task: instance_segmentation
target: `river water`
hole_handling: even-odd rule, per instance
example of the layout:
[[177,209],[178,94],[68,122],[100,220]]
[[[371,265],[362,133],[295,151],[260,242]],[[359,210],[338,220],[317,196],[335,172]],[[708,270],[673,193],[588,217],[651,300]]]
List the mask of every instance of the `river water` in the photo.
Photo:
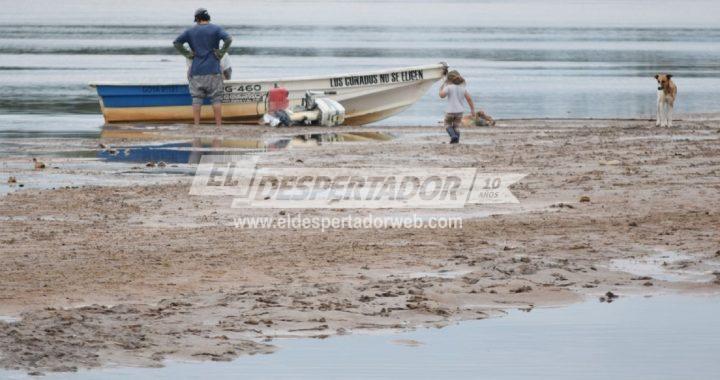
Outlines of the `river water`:
[[[274,354],[241,357],[231,362],[167,362],[164,368],[112,368],[65,373],[47,374],[47,380],[82,379],[143,379],[156,380],[184,378],[201,379],[435,379],[440,378],[463,379],[655,379],[716,379],[720,368],[717,358],[720,347],[720,324],[716,323],[720,307],[717,297],[667,296],[622,298],[610,304],[593,300],[563,308],[536,309],[529,312],[511,310],[508,316],[479,321],[470,321],[440,329],[426,328],[402,333],[340,336],[323,340],[281,339],[271,342],[281,348]],[[28,375],[15,371],[0,371],[0,377],[11,379],[28,379]]]
[[[720,3],[711,0],[675,2],[666,0],[638,1],[454,1],[214,1],[204,1],[215,22],[224,26],[235,39],[232,53],[235,78],[264,78],[352,72],[445,61],[465,75],[477,104],[495,117],[628,117],[653,115],[657,86],[652,75],[660,71],[673,72],[679,91],[677,112],[720,112],[720,26],[717,22]],[[170,42],[191,23],[196,1],[125,1],[119,2],[34,0],[30,1],[1,0],[0,37],[0,131],[59,131],[96,130],[102,122],[95,93],[86,85],[93,81],[184,81],[184,59],[175,53]],[[436,125],[444,108],[433,89],[409,110],[381,123],[393,125]]]

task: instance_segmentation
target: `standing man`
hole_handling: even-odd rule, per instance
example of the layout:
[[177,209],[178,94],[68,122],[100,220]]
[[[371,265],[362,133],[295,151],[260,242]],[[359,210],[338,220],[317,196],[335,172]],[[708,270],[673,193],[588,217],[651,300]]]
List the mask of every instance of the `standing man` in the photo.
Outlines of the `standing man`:
[[475,118],[475,107],[469,92],[466,90],[465,81],[456,70],[452,70],[447,75],[446,81],[442,85],[439,92],[440,99],[447,97],[448,101],[445,112],[445,117],[444,121],[447,131],[451,138],[450,143],[455,144],[459,143],[460,134],[459,129],[462,122],[462,118],[464,110],[464,99],[470,107],[472,117]]
[[[196,25],[186,30],[176,38],[173,44],[178,51],[188,59],[193,59],[189,73],[189,87],[192,98],[193,117],[195,126],[199,126],[202,104],[205,98],[211,98],[216,128],[220,128],[222,124],[222,109],[223,79],[220,61],[227,52],[233,39],[219,26],[210,23],[210,16],[207,10],[199,7],[195,12],[195,19]],[[224,46],[220,50],[219,43],[222,39]],[[185,43],[189,44],[190,50],[186,49]]]

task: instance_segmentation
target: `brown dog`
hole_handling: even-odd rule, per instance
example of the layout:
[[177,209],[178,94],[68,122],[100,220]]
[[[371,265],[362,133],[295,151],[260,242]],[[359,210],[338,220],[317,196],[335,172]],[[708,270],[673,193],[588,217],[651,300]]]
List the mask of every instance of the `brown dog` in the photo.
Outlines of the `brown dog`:
[[677,88],[671,79],[673,75],[669,74],[657,74],[655,77],[658,83],[657,112],[657,117],[656,126],[672,127],[672,114],[677,92]]

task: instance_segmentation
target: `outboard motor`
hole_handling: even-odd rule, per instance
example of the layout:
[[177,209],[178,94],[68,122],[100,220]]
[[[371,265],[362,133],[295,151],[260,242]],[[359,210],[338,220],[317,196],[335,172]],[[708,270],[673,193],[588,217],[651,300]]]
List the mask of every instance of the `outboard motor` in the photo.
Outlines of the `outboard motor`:
[[325,95],[329,93],[325,92],[319,92],[307,91],[304,99],[303,100],[303,105],[306,111],[316,111],[317,113],[315,120],[312,120],[312,124],[324,126],[339,126],[344,122],[345,116],[345,108],[338,102],[329,98],[316,98],[317,95]]
[[314,101],[320,113],[320,117],[318,121],[319,125],[326,126],[338,126],[344,123],[345,116],[345,108],[338,102],[329,98],[321,98]]
[[263,117],[263,122],[275,127],[280,126],[290,126],[295,124],[325,126],[329,127],[338,126],[344,123],[345,119],[345,108],[338,102],[329,98],[315,98],[319,95],[332,95],[337,93],[329,91],[306,91],[305,96],[302,100],[301,105],[289,110],[288,90],[284,88],[276,87],[269,90],[267,98],[267,112]]

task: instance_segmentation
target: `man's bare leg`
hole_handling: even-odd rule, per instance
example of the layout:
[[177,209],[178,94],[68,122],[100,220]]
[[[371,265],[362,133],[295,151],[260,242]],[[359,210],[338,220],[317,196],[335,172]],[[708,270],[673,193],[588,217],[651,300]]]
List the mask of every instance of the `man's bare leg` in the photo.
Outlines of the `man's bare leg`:
[[214,117],[217,130],[218,129],[220,129],[222,125],[222,103],[218,102],[219,103],[213,103],[213,107]]
[[192,107],[194,123],[195,127],[198,127],[200,122],[201,110],[201,105],[197,104],[193,104]]

